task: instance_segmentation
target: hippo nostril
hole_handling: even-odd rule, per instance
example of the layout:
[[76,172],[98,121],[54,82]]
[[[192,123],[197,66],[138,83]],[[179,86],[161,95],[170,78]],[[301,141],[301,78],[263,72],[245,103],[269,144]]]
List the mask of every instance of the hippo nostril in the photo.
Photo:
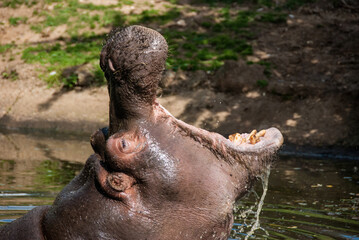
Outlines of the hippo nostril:
[[130,188],[134,185],[135,181],[134,178],[127,175],[123,173],[112,173],[107,176],[107,184],[113,189],[119,192],[122,192]]
[[118,191],[123,191],[124,189],[124,185],[123,187],[122,182],[123,182],[120,176],[111,174],[107,177],[107,183],[114,189]]

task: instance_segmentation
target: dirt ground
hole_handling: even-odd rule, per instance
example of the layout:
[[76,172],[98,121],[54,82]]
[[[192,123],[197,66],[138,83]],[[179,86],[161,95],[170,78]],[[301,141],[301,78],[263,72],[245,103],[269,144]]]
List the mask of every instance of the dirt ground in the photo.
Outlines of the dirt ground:
[[[160,102],[175,116],[191,124],[226,135],[238,132],[248,132],[254,129],[258,130],[273,126],[281,130],[287,143],[324,147],[337,146],[358,149],[359,143],[359,5],[349,1],[353,5],[343,5],[339,8],[334,8],[324,1],[319,1],[314,4],[307,5],[288,13],[287,23],[281,24],[264,23],[253,26],[256,37],[251,43],[254,49],[254,54],[245,60],[255,62],[265,60],[271,63],[271,74],[268,78],[268,85],[260,87],[254,84],[252,78],[259,73],[261,65],[246,65],[242,59],[236,62],[229,61],[218,71],[209,73],[200,70],[195,72],[166,71],[158,93]],[[7,57],[0,58],[0,73],[14,68],[18,74],[18,78],[15,82],[0,76],[0,129],[25,129],[30,128],[72,133],[84,132],[89,134],[100,127],[106,126],[108,121],[108,99],[106,87],[76,87],[72,90],[60,88],[48,88],[45,83],[38,79],[38,69],[43,66],[23,63],[18,53],[11,62]],[[12,26],[3,23],[0,27],[0,45],[13,41],[17,43],[46,41],[59,37],[62,33],[60,27],[46,36],[32,33],[27,25]],[[0,18],[6,20],[13,14],[12,9],[0,8]],[[23,15],[27,14],[27,8],[23,8]]]

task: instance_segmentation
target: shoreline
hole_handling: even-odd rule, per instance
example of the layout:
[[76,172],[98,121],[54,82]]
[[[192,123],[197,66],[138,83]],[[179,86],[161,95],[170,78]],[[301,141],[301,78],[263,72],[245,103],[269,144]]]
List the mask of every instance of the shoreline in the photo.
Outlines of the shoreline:
[[[318,160],[322,159],[354,161],[359,161],[359,151],[358,147],[336,146],[318,146],[300,145],[289,143],[284,142],[278,153],[279,157],[289,158],[293,157],[297,158],[314,159]],[[12,135],[10,134],[24,135],[26,136],[31,135],[31,138],[45,140],[49,138],[59,140],[80,141],[86,143],[87,141],[90,148],[90,137],[92,133],[88,132],[70,131],[60,131],[56,129],[52,129],[48,128],[47,129],[31,128],[10,128],[0,124],[0,135]],[[84,160],[87,156],[83,156]],[[96,130],[95,127],[93,132]]]

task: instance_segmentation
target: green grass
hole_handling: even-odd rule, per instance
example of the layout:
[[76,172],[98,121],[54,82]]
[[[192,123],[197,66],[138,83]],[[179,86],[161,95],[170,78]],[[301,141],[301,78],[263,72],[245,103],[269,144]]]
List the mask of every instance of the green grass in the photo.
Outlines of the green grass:
[[19,5],[23,5],[23,4],[30,7],[34,5],[39,1],[35,0],[2,0],[2,2],[0,4],[1,7],[8,7],[15,8],[19,6]]
[[[216,23],[210,22],[203,24],[208,30],[202,34],[195,31],[185,30],[181,31],[172,29],[165,29],[161,32],[165,37],[169,44],[169,57],[167,61],[167,67],[173,69],[195,70],[199,69],[206,70],[215,70],[224,64],[224,61],[230,59],[234,60],[252,54],[252,47],[246,41],[254,36],[248,29],[249,25],[254,22],[258,13],[254,11],[239,11],[232,15],[227,7],[220,9],[222,20]],[[78,29],[84,28],[84,23],[92,29],[101,23],[100,27],[109,26],[121,26],[125,24],[156,24],[160,26],[177,19],[181,16],[181,11],[177,7],[169,8],[164,13],[154,9],[146,10],[139,14],[125,15],[119,11],[102,6],[96,6],[96,10],[102,10],[103,14],[99,13],[94,15],[87,13],[83,14],[79,14],[79,9],[95,9],[94,5],[82,5],[73,0],[67,3],[60,3],[55,6],[56,12],[42,13],[46,18],[41,27],[51,27],[63,24],[68,24],[68,32],[74,41],[78,41],[79,34]],[[39,62],[43,64],[49,64],[48,71],[56,71],[56,74],[51,76],[43,76],[50,85],[59,84],[63,84],[70,87],[75,85],[75,77],[62,77],[61,73],[65,67],[80,65],[86,62],[95,61],[98,57],[100,47],[94,48],[89,42],[83,43],[79,42],[64,46],[56,45],[43,45],[25,49],[23,55],[23,59],[28,62]],[[266,17],[263,21],[276,21],[277,15],[262,15]],[[68,22],[70,17],[79,19],[71,26]],[[41,31],[41,28],[31,27],[36,31]],[[99,82],[103,82],[103,77],[99,77]],[[96,76],[100,76],[100,72],[96,71]]]
[[180,12],[177,8],[173,8],[168,11],[163,13],[161,13],[157,10],[153,9],[148,10],[144,10],[141,14],[135,15],[132,16],[133,19],[129,19],[129,23],[131,24],[146,23],[152,23],[154,22],[158,24],[163,25],[174,19],[178,18],[180,16]]
[[303,5],[308,3],[312,3],[316,1],[314,0],[286,0],[282,7],[288,9],[292,9],[290,10],[296,9]]
[[[69,43],[65,46],[61,46],[59,43],[52,45],[41,44],[35,47],[30,47],[25,49],[21,58],[30,63],[35,62],[39,62],[43,64],[48,63],[52,65],[70,66],[79,65],[92,60],[98,59],[98,55],[101,48],[99,44],[95,42],[80,42],[76,43]],[[94,53],[97,52],[97,54]]]
[[[173,69],[179,69],[194,70],[199,69],[214,70],[221,66],[226,59],[237,59],[240,55],[245,56],[252,53],[252,49],[245,39],[238,36],[244,32],[237,28],[248,25],[249,19],[255,14],[244,12],[240,12],[233,20],[230,16],[226,17],[222,24],[229,35],[221,33],[216,34],[210,33],[199,34],[195,32],[189,31],[164,30],[162,32],[168,41],[170,46],[170,55],[167,64],[167,66]],[[161,26],[180,17],[181,13],[178,8],[169,8],[168,11],[162,12],[152,9],[146,10],[139,14],[125,15],[118,11],[108,8],[98,6],[96,10],[103,9],[103,14],[92,15],[88,13],[83,14],[79,14],[79,8],[93,9],[93,5],[79,5],[77,1],[72,1],[55,5],[55,12],[43,12],[38,14],[46,17],[45,21],[40,25],[32,26],[32,29],[37,32],[41,32],[44,27],[55,27],[64,24],[68,24],[68,33],[73,39],[79,36],[78,29],[84,28],[84,23],[92,29],[96,28],[98,23],[102,26],[120,26],[126,24],[140,24],[145,25],[150,23],[154,23]],[[25,49],[23,53],[23,59],[28,62],[39,62],[43,64],[50,64],[49,71],[53,71],[58,68],[57,74],[47,78],[47,82],[51,85],[61,81],[67,85],[71,86],[74,78],[68,79],[61,78],[60,73],[63,68],[80,64],[89,61],[87,54],[91,52],[94,59],[98,58],[99,50],[89,49],[85,51],[79,51],[68,46],[62,48],[58,43],[57,45],[32,47]],[[69,24],[70,17],[79,19],[73,24]],[[85,46],[80,42],[73,45],[80,49]],[[232,32],[237,34],[236,38],[230,36]],[[89,42],[85,44],[89,47]],[[84,52],[88,53],[83,55]]]
[[222,21],[216,23],[212,22],[205,22],[201,25],[208,30],[202,34],[194,31],[183,31],[167,30],[161,31],[169,43],[170,51],[167,67],[174,69],[195,70],[199,69],[206,70],[215,70],[224,64],[224,61],[231,59],[236,60],[240,57],[251,55],[253,52],[251,45],[247,43],[248,39],[253,36],[247,29],[250,24],[255,20],[256,13],[249,11],[239,11],[233,15],[232,15],[227,7],[220,10]]
[[271,75],[271,69],[272,65],[271,63],[267,61],[262,60],[258,62],[258,64],[263,66],[265,67],[264,72],[264,74],[268,77],[272,76]]
[[167,64],[166,66],[175,70],[180,68],[186,70],[195,70],[199,69],[208,70],[215,70],[224,64],[224,60],[232,59],[236,60],[241,56],[246,56],[252,53],[252,48],[244,39],[238,38],[232,38],[225,34],[219,33],[201,33],[186,31],[182,32],[178,31],[169,30],[162,32],[169,44],[170,52]]
[[0,45],[0,52],[1,54],[6,52],[11,48],[15,46],[14,44],[7,44],[3,45]]
[[7,79],[11,81],[14,81],[18,79],[18,74],[16,70],[12,70],[10,71],[6,71],[2,72],[1,76],[3,77],[1,78]]
[[[155,26],[167,40],[169,45],[169,56],[166,64],[168,68],[175,70],[179,69],[188,70],[215,70],[224,64],[224,60],[243,58],[254,53],[249,41],[256,38],[256,33],[251,31],[253,25],[269,23],[280,24],[286,21],[287,15],[280,9],[287,8],[293,8],[314,0],[299,0],[298,4],[290,0],[285,1],[282,5],[277,6],[275,0],[197,0],[211,6],[213,11],[219,13],[201,23],[202,31],[198,31],[189,27],[174,27],[168,28],[167,24],[182,19],[186,20],[185,15],[190,12],[197,11],[194,4],[191,8],[178,5],[176,0],[168,0],[170,4],[166,5],[164,11],[159,11],[149,4],[150,8],[138,14],[125,14],[119,10],[118,6],[135,4],[130,0],[121,0],[115,5],[107,6],[81,3],[77,0],[45,0],[46,3],[51,3],[55,8],[51,11],[36,10],[33,14],[42,17],[42,21],[31,26],[32,30],[40,34],[46,29],[53,29],[61,25],[67,25],[67,35],[62,37],[53,44],[41,44],[24,48],[21,59],[29,63],[39,63],[45,66],[47,70],[40,75],[49,85],[62,85],[68,87],[74,87],[79,79],[76,74],[64,76],[63,71],[69,68],[89,63],[93,66],[91,73],[94,77],[95,84],[101,84],[105,83],[103,74],[98,65],[98,61],[102,42],[106,35],[95,35],[96,30],[105,27],[112,28],[112,27],[136,24],[147,26]],[[2,5],[17,7],[22,4],[30,6],[38,2],[34,0],[4,0]],[[236,11],[231,7],[234,2],[241,4],[250,3],[249,11],[240,10]],[[12,17],[8,22],[14,26],[26,22],[26,18]],[[258,63],[264,65],[266,77],[271,75],[271,66],[269,62],[262,61]],[[12,45],[2,45],[0,49],[0,53],[6,52]],[[262,12],[257,12],[256,8],[264,6],[268,7]],[[258,86],[265,87],[267,83],[263,81],[258,83]]]
[[259,21],[264,22],[278,23],[282,23],[286,22],[287,14],[275,12],[267,12],[269,13],[264,13],[260,14],[260,16]]
[[112,9],[108,9],[106,10],[105,10],[100,22],[102,27],[112,26],[116,27],[117,26],[121,26],[125,24],[126,20],[126,16],[121,12]]
[[257,82],[257,86],[261,87],[262,88],[266,87],[268,85],[268,81],[266,80],[258,80]]
[[[315,0],[291,0],[279,1],[279,2],[275,0],[192,0],[192,2],[197,3],[201,3],[208,4],[211,6],[230,5],[234,3],[241,4],[252,4],[257,6],[258,7],[264,6],[269,7],[276,7],[288,9],[296,9],[301,6],[305,4],[315,2]],[[171,2],[175,0],[167,0]],[[331,0],[334,1],[336,0]]]
[[99,86],[102,85],[106,84],[106,80],[103,72],[98,63],[96,63],[93,65],[93,69],[92,73],[94,77],[94,81],[95,85]]
[[9,24],[13,26],[16,26],[21,23],[26,23],[27,21],[27,17],[10,17],[9,20]]
[[[61,1],[55,5],[53,11],[46,11],[38,12],[35,14],[46,17],[44,21],[30,27],[32,30],[39,33],[44,29],[48,27],[55,27],[66,24],[67,26],[67,32],[71,35],[77,35],[79,30],[88,27],[91,29],[95,29],[97,26],[102,27],[107,26],[114,22],[118,19],[117,15],[120,12],[112,9],[117,6],[112,5],[108,6],[89,4],[84,4],[80,3],[76,0],[71,0],[67,1]],[[97,13],[90,14],[95,11]],[[101,16],[98,12],[102,12]]]
[[[64,45],[58,43],[54,44],[40,44],[36,46],[27,48],[23,51],[22,58],[25,62],[30,63],[38,62],[47,67],[47,72],[40,76],[51,86],[56,85],[63,85],[70,88],[76,85],[77,79],[76,75],[65,76],[62,74],[65,69],[74,66],[79,66],[88,63],[97,63],[101,49],[102,37],[98,38],[84,38],[79,42],[80,38],[74,39]],[[96,81],[103,81],[96,70],[95,76]]]

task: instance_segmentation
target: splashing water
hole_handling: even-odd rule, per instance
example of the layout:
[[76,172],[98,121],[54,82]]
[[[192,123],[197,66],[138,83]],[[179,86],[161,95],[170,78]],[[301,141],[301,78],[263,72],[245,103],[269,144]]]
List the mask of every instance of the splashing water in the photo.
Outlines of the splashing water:
[[245,238],[245,240],[246,240],[258,229],[260,229],[266,232],[267,235],[269,235],[264,228],[260,227],[259,216],[263,206],[265,197],[268,189],[268,185],[270,172],[270,167],[268,167],[261,177],[261,179],[263,190],[262,195],[259,201],[258,205],[257,210],[255,213],[255,221],[251,228],[251,229],[248,233],[247,231],[247,235]]
[[[247,197],[252,194],[255,196],[256,200],[255,204],[248,207],[244,205],[240,206],[241,203],[235,207],[235,211],[240,218],[239,220],[243,221],[243,224],[235,224],[240,228],[237,230],[233,230],[237,233],[240,233],[245,235],[245,240],[246,240],[252,236],[256,230],[263,230],[268,237],[269,234],[264,228],[260,226],[260,222],[259,218],[264,202],[265,197],[268,189],[268,185],[270,173],[270,167],[268,167],[259,178],[260,178],[262,185],[263,192],[261,197],[253,190],[250,191]],[[250,228],[249,232],[243,233]],[[240,210],[240,208],[245,208],[244,210]]]

